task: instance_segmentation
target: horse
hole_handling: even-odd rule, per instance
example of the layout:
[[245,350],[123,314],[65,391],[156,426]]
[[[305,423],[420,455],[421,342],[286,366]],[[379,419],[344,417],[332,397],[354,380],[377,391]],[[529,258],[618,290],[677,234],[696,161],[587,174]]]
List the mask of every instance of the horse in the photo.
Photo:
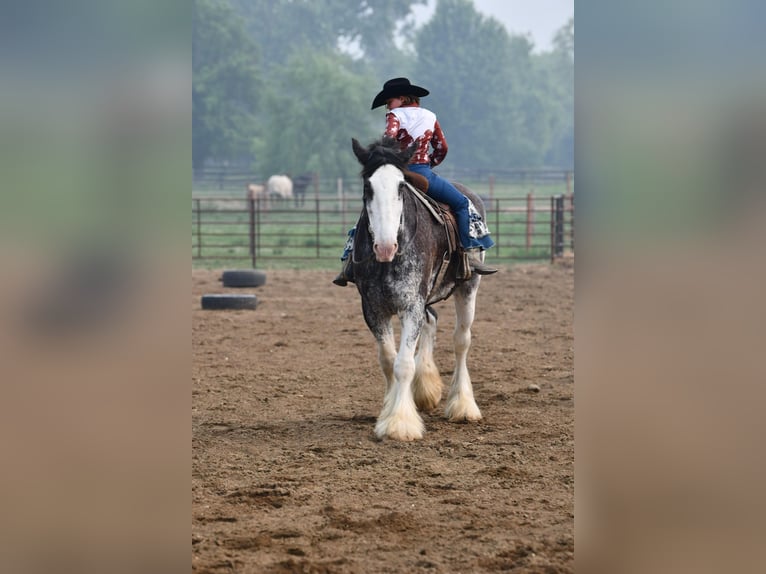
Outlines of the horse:
[[[386,384],[383,406],[374,429],[376,437],[407,441],[422,439],[426,428],[418,411],[432,411],[442,399],[443,384],[433,357],[438,315],[431,305],[453,296],[457,322],[453,335],[455,367],[446,403],[445,416],[452,421],[478,421],[483,417],[475,400],[467,363],[476,299],[481,277],[475,273],[462,281],[458,275],[460,256],[450,248],[453,244],[445,227],[416,194],[421,194],[412,185],[420,177],[406,169],[415,146],[403,150],[394,138],[385,137],[365,147],[352,138],[353,151],[362,166],[363,192],[363,208],[356,229],[352,254],[353,271],[365,321],[377,343],[379,361]],[[474,204],[481,217],[485,219],[484,207],[479,197],[461,184],[455,184]],[[397,352],[392,319],[396,314],[400,322],[400,344]]]
[[305,203],[306,191],[309,186],[314,180],[314,173],[303,173],[293,179],[293,187],[295,206],[296,208],[303,207],[304,203]]
[[266,191],[269,201],[273,200],[279,204],[287,205],[289,200],[293,198],[293,183],[290,177],[286,175],[276,174],[271,176],[270,176],[266,183]]

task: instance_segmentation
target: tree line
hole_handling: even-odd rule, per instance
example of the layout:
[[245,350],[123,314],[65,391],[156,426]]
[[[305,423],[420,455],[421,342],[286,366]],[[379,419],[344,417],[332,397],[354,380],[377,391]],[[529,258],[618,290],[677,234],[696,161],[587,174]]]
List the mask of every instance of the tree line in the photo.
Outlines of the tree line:
[[359,169],[349,145],[352,136],[366,143],[382,134],[385,108],[370,110],[371,101],[387,78],[405,76],[432,92],[421,103],[436,113],[451,145],[446,162],[458,168],[572,167],[574,151],[573,84],[574,62],[574,25],[571,19],[557,31],[549,52],[536,52],[529,37],[509,34],[501,23],[476,11],[471,0],[438,0],[432,19],[417,28],[411,9],[427,0],[193,0],[193,166],[196,171],[211,163],[239,163],[260,174],[317,172],[351,178]]

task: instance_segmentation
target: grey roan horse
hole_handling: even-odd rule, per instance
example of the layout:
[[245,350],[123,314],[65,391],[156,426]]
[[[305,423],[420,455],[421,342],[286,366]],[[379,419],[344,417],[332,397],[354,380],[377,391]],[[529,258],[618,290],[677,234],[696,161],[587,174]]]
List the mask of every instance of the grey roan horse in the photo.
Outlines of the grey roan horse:
[[[430,304],[454,296],[456,323],[453,340],[456,363],[446,406],[445,416],[452,421],[479,420],[482,416],[474,398],[467,362],[477,291],[482,276],[474,273],[468,280],[456,280],[457,255],[450,258],[449,242],[444,228],[426,207],[408,182],[413,174],[406,169],[412,150],[400,150],[399,143],[388,137],[365,148],[354,138],[353,150],[362,166],[364,208],[357,226],[352,254],[355,280],[361,299],[365,321],[378,343],[378,356],[386,382],[384,404],[375,427],[377,437],[408,441],[422,438],[425,426],[417,410],[430,411],[440,403],[443,385],[433,357],[437,317]],[[484,219],[484,207],[479,197],[463,186],[456,184],[469,198]],[[401,324],[400,346],[397,353],[392,320],[397,314]]]

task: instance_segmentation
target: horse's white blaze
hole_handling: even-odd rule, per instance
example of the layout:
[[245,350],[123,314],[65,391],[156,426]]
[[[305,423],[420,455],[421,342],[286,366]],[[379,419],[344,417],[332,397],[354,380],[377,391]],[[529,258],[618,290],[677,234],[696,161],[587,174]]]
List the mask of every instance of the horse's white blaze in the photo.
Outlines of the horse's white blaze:
[[397,237],[403,209],[403,202],[399,194],[399,186],[403,179],[402,171],[391,165],[385,165],[378,169],[370,176],[369,181],[373,191],[372,198],[367,205],[367,211],[374,242],[373,248],[376,255],[376,259],[381,262],[392,262],[398,248]]

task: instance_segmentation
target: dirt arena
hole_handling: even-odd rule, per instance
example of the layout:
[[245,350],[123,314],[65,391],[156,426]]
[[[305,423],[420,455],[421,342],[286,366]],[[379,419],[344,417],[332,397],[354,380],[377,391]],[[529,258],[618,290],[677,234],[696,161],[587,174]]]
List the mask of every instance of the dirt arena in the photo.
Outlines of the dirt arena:
[[[356,289],[332,286],[330,271],[268,271],[266,285],[253,289],[224,289],[219,281],[221,271],[192,271],[193,365],[192,571],[200,573],[470,573],[493,572],[554,573],[573,572],[574,484],[573,266],[572,261],[550,265],[516,265],[481,280],[469,362],[477,402],[485,418],[478,423],[448,423],[440,410],[424,414],[425,439],[411,443],[377,440],[372,432],[385,390],[374,340],[365,326]],[[435,358],[447,387],[452,371],[453,304],[451,300],[437,304],[439,328]],[[202,293],[256,293],[260,306],[252,311],[209,311],[199,307]]]

